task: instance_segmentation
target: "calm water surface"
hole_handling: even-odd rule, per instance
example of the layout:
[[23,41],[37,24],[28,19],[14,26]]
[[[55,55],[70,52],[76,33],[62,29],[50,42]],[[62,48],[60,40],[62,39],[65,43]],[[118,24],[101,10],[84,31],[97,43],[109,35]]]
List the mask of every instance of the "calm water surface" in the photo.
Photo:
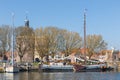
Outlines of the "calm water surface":
[[13,73],[15,74],[11,73],[0,73],[0,80],[120,80],[120,73],[118,72],[21,72],[19,73]]

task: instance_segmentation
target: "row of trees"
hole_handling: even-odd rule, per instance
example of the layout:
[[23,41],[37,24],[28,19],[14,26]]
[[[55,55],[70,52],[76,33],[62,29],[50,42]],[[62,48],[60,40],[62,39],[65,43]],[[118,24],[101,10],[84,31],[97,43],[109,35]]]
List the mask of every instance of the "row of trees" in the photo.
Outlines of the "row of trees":
[[[35,49],[38,52],[42,59],[45,55],[52,54],[54,56],[55,53],[59,51],[64,51],[64,52],[66,56],[70,54],[72,49],[78,49],[83,47],[83,41],[81,36],[76,32],[72,32],[62,29],[58,29],[60,28],[50,26],[48,27],[42,28],[38,28],[34,30],[32,28],[23,26],[18,26],[20,27],[15,28],[14,37],[15,35],[15,48],[19,55],[21,62],[24,55],[27,54],[31,55],[33,58],[34,60],[34,55]],[[0,28],[0,56],[3,57],[4,57],[6,52],[10,51],[11,45],[11,27],[7,25],[2,25]],[[89,49],[88,52],[90,54],[87,54],[89,57],[93,55],[94,53],[98,52],[103,49],[106,49],[107,45],[107,44],[103,39],[101,35],[88,35],[86,39],[87,39],[87,48]]]

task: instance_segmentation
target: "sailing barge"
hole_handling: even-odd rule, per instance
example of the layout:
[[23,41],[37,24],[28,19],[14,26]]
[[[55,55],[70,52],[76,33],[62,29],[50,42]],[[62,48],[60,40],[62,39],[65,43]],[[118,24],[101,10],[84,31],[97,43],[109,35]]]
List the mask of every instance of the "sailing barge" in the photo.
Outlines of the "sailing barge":
[[109,71],[113,69],[114,68],[108,67],[107,66],[104,62],[103,64],[99,64],[89,65],[83,65],[77,64],[73,65],[73,70],[76,72],[90,72],[88,71],[92,72],[105,71]]

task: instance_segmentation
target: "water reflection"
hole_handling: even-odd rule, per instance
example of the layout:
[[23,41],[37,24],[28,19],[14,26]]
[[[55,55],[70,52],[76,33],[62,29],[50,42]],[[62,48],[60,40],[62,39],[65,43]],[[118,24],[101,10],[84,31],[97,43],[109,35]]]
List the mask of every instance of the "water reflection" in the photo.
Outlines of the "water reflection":
[[120,73],[118,72],[75,72],[77,73],[71,72],[22,72],[18,73],[13,73],[15,74],[11,73],[0,73],[0,80],[120,80]]
[[0,80],[14,80],[14,74],[10,73],[0,73]]

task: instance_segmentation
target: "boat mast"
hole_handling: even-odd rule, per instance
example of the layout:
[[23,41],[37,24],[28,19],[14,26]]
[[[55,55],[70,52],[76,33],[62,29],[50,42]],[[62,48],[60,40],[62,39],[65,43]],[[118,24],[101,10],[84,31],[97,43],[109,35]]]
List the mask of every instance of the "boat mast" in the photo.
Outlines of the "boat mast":
[[14,64],[14,13],[12,13],[12,29],[11,27],[12,31],[12,36],[11,45],[12,53],[11,51],[12,57],[11,61],[12,63],[12,67]]
[[86,8],[84,11],[84,50],[85,62],[86,64]]

